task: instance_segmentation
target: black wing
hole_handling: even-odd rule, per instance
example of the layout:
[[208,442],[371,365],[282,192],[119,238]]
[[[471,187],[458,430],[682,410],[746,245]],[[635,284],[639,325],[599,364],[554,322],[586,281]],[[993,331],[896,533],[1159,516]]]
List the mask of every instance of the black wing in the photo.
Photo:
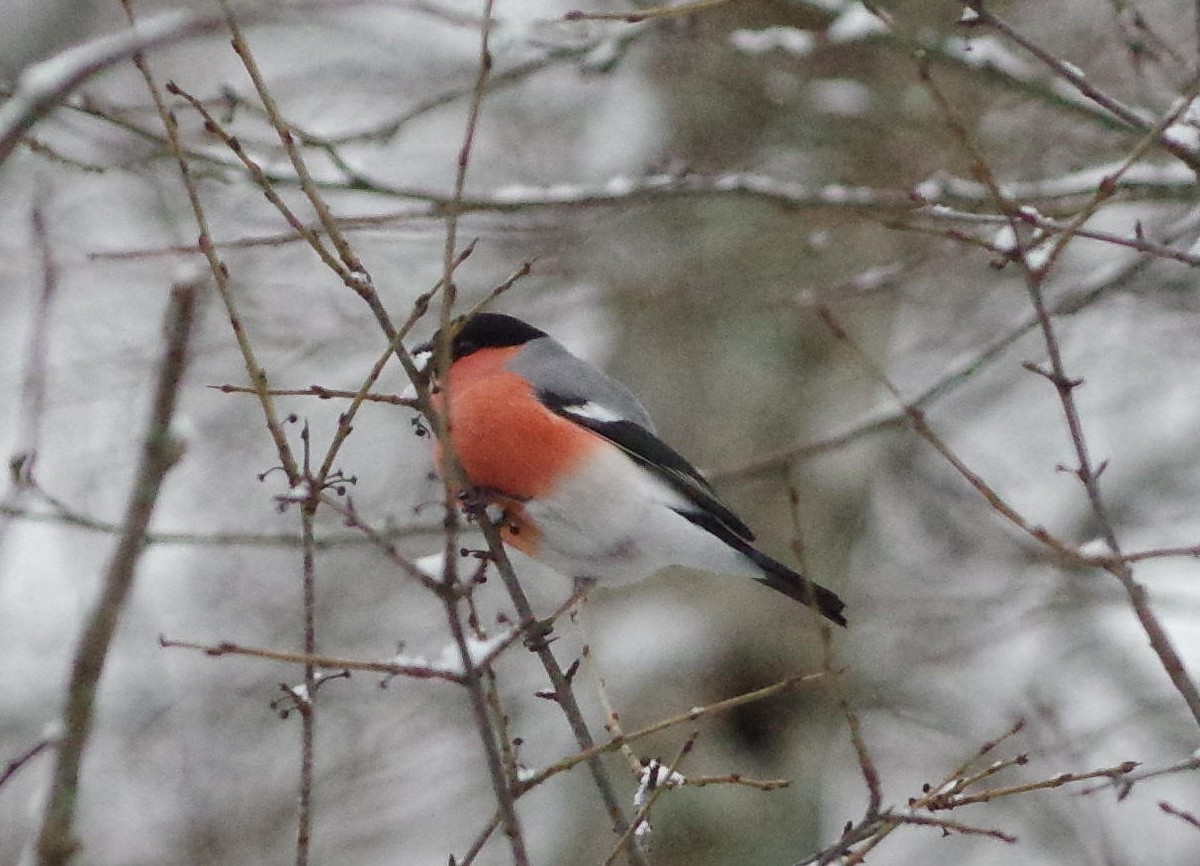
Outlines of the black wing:
[[754,539],[752,532],[717,496],[710,485],[688,461],[639,424],[623,418],[590,401],[542,390],[538,395],[542,403],[561,417],[600,435],[620,448],[636,462],[666,482],[693,506],[674,509],[683,517],[743,553],[762,570],[761,583],[804,604],[813,606],[828,619],[843,627],[848,624],[843,614],[844,603],[835,593],[805,577],[756,549],[751,543]]
[[694,466],[643,426],[626,419],[604,417],[602,413],[589,413],[590,401],[542,390],[538,395],[541,402],[558,415],[600,435],[619,447],[636,462],[666,482],[697,508],[695,513],[679,511],[688,519],[727,541],[737,539],[744,543],[754,540],[753,532],[717,496],[714,490]]

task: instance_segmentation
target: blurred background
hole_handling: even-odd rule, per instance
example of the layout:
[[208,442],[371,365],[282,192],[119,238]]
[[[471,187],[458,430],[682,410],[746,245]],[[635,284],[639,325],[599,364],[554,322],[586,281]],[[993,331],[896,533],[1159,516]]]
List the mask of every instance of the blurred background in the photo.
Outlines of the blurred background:
[[[655,417],[662,437],[707,472],[771,553],[791,563],[801,542],[808,572],[846,598],[852,628],[834,638],[889,805],[902,806],[1024,717],[1028,724],[1001,752],[1030,760],[992,781],[1001,786],[1135,761],[1156,769],[1188,758],[1198,729],[1149,647],[1118,582],[1102,571],[1067,568],[1005,521],[920,437],[890,419],[899,408],[854,349],[833,337],[815,313],[824,304],[909,401],[923,397],[931,426],[1030,523],[1101,553],[1055,389],[1021,364],[1047,360],[1020,267],[1004,263],[1002,230],[965,149],[920,76],[918,55],[1014,201],[1067,221],[1139,139],[994,30],[961,26],[961,4],[896,0],[879,13],[842,0],[738,0],[688,15],[637,22],[560,20],[571,4],[500,0],[492,32],[493,67],[468,176],[460,239],[479,243],[456,275],[464,305],[479,300],[528,260],[534,272],[497,301],[629,384]],[[3,455],[35,455],[32,486],[6,488],[0,528],[0,761],[11,761],[42,739],[60,710],[71,651],[110,554],[137,460],[170,285],[205,275],[187,199],[142,79],[129,63],[92,77],[0,167],[0,388]],[[84,863],[103,865],[292,862],[299,725],[271,708],[295,666],[159,648],[158,637],[297,650],[303,645],[298,517],[277,507],[281,477],[255,399],[208,387],[247,382],[222,304],[207,291],[181,403],[188,450],[169,478],[104,677],[78,805]],[[479,55],[479,2],[285,3],[246,32],[282,114],[306,136],[305,156],[395,320],[441,277],[445,228],[436,204],[449,197]],[[1197,544],[1200,287],[1189,263],[1077,237],[1045,281],[1084,423],[1116,530],[1128,551]],[[465,696],[451,684],[358,675],[322,687],[316,755],[314,862],[424,864],[461,856],[495,809]],[[821,666],[820,641],[804,611],[749,583],[682,571],[594,596],[553,646],[565,664],[591,644],[577,690],[595,730],[603,721],[597,674],[628,730]],[[790,779],[778,792],[727,785],[668,792],[655,809],[653,864],[790,864],[827,845],[863,811],[867,793],[833,691],[811,687],[695,723],[701,735],[684,773]],[[184,145],[250,337],[275,388],[357,388],[386,343],[368,310],[296,237],[202,120],[176,101]],[[1194,772],[1140,782],[1125,800],[1083,784],[1000,800],[948,816],[1018,836],[1017,844],[914,827],[898,830],[871,857],[882,864],[1195,864],[1200,832],[1157,806],[1200,809]],[[1184,1],[1012,0],[987,8],[1152,122],[1177,105],[1197,66],[1197,7]],[[329,513],[319,520],[317,643],[326,654],[376,660],[397,651],[435,656],[449,643],[439,603]],[[362,519],[395,530],[412,558],[439,550],[438,483],[406,409],[366,406],[338,461]],[[154,50],[151,70],[201,99],[267,170],[304,220],[312,217],[225,32]],[[1088,220],[1089,229],[1188,248],[1196,239],[1194,174],[1160,148],[1149,148],[1126,185]],[[28,65],[126,25],[119,3],[0,0],[0,82],[8,95]],[[601,863],[612,844],[606,818],[584,769],[575,769],[519,801],[536,864]],[[500,683],[525,765],[540,768],[576,748],[534,659],[519,649],[500,663]],[[1156,612],[1194,675],[1200,668],[1200,587],[1195,559],[1163,556],[1136,565]],[[51,765],[43,753],[0,786],[0,866],[28,858]],[[309,422],[321,453],[345,404],[293,396],[279,405]],[[570,592],[568,581],[521,560],[516,563],[537,610],[548,613]],[[638,745],[639,754],[672,759],[691,730],[684,726]],[[137,2],[143,20],[174,8],[215,14],[217,5]],[[1189,109],[1172,128],[1185,147],[1200,137]],[[631,805],[635,783],[612,758],[620,796]],[[510,862],[501,837],[476,862]],[[486,586],[486,609],[508,609],[499,586]],[[403,375],[390,368],[378,390],[399,393]],[[634,9],[598,0],[588,12]]]

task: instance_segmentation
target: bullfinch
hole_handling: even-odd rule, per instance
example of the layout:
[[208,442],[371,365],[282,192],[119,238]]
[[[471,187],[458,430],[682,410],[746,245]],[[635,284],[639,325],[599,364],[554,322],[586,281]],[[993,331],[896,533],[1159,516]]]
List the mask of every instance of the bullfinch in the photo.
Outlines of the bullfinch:
[[[537,328],[515,317],[496,313],[479,313],[451,325],[450,366],[443,382],[432,381],[434,409],[447,415],[453,449],[474,495],[494,516],[503,542],[577,580],[613,585],[639,580],[672,565],[749,577],[815,609],[836,624],[846,626],[842,599],[755,548],[753,532],[719,499],[712,487],[690,463],[658,438],[648,413],[629,390]],[[441,333],[414,351],[419,360],[432,357]]]

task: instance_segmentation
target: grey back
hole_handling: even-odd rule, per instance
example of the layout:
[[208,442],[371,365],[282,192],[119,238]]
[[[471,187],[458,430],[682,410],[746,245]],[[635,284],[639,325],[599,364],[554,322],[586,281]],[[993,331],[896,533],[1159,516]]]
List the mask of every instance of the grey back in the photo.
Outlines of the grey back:
[[508,365],[511,370],[527,379],[540,391],[548,393],[565,402],[593,403],[654,433],[655,427],[647,411],[628,388],[591,364],[573,355],[557,341],[547,336],[530,341],[523,346],[522,350]]

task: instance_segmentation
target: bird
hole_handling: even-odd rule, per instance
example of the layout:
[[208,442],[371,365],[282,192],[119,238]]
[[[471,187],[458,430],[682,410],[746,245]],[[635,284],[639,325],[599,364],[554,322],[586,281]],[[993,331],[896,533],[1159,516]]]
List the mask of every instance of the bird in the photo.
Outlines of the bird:
[[[444,375],[435,375],[434,353],[445,338],[442,331],[412,351],[429,381],[433,407],[447,422],[451,446],[470,490],[459,492],[485,508],[505,543],[583,585],[618,585],[638,581],[672,565],[747,577],[813,608],[831,622],[845,627],[844,602],[834,593],[757,549],[751,529],[722,501],[701,472],[659,438],[649,413],[627,387],[576,355],[544,331],[514,316],[495,312],[478,312],[449,324],[449,367]],[[438,446],[438,466],[445,460]]]

